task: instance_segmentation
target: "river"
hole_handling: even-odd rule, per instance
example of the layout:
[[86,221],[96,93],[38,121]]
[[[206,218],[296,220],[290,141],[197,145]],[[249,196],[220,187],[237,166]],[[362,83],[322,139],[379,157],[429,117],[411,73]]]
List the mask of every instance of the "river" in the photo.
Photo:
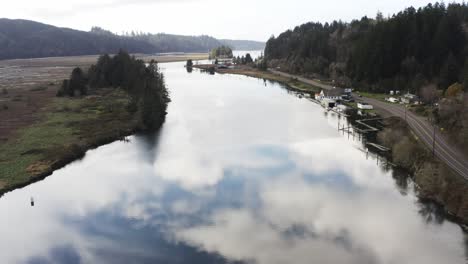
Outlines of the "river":
[[[129,142],[119,141],[87,152],[84,158],[56,171],[45,180],[6,194],[0,200],[0,263],[205,263],[244,263],[275,264],[286,263],[415,264],[466,263],[468,238],[459,226],[444,218],[435,205],[420,202],[416,197],[411,182],[403,184],[395,180],[395,172],[382,166],[374,155],[366,155],[361,142],[338,131],[338,122],[346,122],[334,113],[327,113],[319,106],[288,91],[280,84],[242,76],[205,74],[195,70],[188,74],[181,63],[161,64],[172,99],[165,124],[157,135],[138,135],[129,137]],[[29,203],[34,196],[34,207]]]

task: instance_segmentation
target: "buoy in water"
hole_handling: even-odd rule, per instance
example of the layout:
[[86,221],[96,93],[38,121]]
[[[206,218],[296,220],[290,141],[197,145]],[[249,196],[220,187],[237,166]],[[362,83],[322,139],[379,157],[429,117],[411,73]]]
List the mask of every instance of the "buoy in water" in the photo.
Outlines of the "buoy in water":
[[34,200],[32,196],[30,200],[31,206],[34,206]]

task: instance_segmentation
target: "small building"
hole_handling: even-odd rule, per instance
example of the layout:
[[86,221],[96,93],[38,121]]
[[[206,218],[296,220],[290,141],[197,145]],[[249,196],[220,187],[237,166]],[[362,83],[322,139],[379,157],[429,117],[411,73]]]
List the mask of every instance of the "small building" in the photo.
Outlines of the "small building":
[[390,95],[394,95],[395,93],[392,89],[390,92]]
[[324,99],[329,99],[337,101],[341,100],[342,98],[341,93],[342,95],[342,89],[336,88],[335,89],[325,90],[323,90],[315,95],[315,99],[320,101]]
[[357,103],[357,105],[358,109],[367,110],[372,110],[373,108],[373,106],[369,104],[362,102],[361,102]]
[[342,100],[342,96],[343,90],[338,88],[334,88],[336,89],[323,90],[319,93],[315,94],[315,99],[320,102],[321,105],[326,108],[333,108]]
[[320,101],[323,107],[328,108],[334,108],[337,104],[337,102],[335,100],[326,98]]

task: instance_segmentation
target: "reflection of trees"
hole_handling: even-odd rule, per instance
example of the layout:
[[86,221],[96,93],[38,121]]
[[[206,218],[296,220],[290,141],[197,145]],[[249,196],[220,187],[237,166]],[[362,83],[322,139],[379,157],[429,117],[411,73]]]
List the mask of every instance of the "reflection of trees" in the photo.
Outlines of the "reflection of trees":
[[162,128],[156,132],[150,133],[142,133],[137,136],[138,141],[142,142],[141,146],[146,152],[147,153],[145,157],[148,161],[154,161],[156,158],[156,154],[158,153],[157,149],[159,145],[160,141],[160,137],[162,132]]
[[464,232],[464,242],[465,254],[465,258],[467,261],[468,264],[468,232]]
[[418,213],[422,216],[426,223],[430,223],[441,224],[445,221],[445,212],[441,206],[433,202],[422,199],[418,199],[417,204],[419,208]]
[[392,178],[394,179],[396,186],[401,194],[403,195],[407,195],[408,191],[408,184],[410,180],[409,174],[403,171],[396,168],[392,171]]

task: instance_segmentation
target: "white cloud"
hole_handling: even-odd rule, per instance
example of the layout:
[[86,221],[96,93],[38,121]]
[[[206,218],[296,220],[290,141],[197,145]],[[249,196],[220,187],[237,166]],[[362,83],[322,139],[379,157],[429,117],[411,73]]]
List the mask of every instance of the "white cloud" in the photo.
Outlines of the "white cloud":
[[[319,263],[348,263],[353,264],[376,263],[394,264],[399,263],[461,263],[463,257],[456,253],[457,249],[439,239],[454,231],[453,226],[442,226],[440,230],[431,229],[429,233],[425,226],[421,224],[421,220],[406,199],[395,193],[383,195],[381,193],[369,190],[358,193],[344,193],[324,185],[307,183],[299,177],[285,176],[278,180],[265,180],[258,191],[261,198],[262,207],[254,210],[246,208],[219,210],[211,215],[206,225],[174,229],[176,238],[206,251],[220,254],[232,260],[251,260],[259,264],[271,264],[290,263],[292,259],[296,264]],[[301,230],[294,234],[294,228]]]

